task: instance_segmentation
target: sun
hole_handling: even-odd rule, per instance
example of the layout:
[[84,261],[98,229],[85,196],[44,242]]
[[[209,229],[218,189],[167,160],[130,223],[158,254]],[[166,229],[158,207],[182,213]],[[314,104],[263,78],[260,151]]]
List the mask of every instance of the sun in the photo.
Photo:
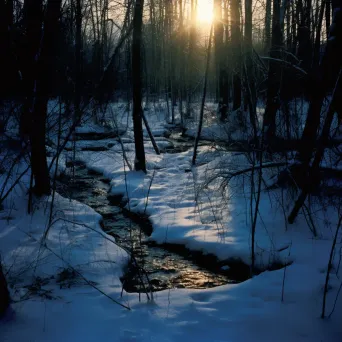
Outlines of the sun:
[[197,21],[201,23],[211,23],[213,18],[213,0],[198,0],[197,9]]

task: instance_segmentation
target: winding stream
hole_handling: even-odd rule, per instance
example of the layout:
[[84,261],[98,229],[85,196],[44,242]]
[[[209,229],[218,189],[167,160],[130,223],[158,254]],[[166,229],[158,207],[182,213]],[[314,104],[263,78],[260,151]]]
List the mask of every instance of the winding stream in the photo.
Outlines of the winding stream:
[[230,262],[218,261],[214,255],[205,255],[199,252],[190,252],[185,246],[168,244],[158,245],[149,240],[148,236],[152,233],[152,227],[147,217],[142,216],[127,211],[120,197],[109,196],[109,182],[101,175],[86,168],[85,164],[77,162],[75,168],[75,178],[72,182],[70,176],[62,175],[58,181],[57,189],[63,196],[74,199],[91,207],[103,217],[102,224],[103,230],[114,236],[118,243],[133,253],[136,262],[131,261],[126,267],[122,280],[124,289],[128,292],[143,292],[144,290],[157,291],[170,288],[193,288],[200,289],[213,287],[229,283],[234,283],[248,279],[249,267],[240,262]]

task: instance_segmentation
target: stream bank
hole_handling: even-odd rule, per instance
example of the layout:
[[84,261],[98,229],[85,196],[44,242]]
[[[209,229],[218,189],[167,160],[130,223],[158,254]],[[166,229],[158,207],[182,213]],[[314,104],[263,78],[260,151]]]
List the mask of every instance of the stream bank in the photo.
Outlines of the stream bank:
[[109,195],[109,181],[100,174],[90,170],[81,162],[77,162],[75,166],[75,180],[64,174],[59,177],[57,189],[63,196],[79,201],[91,207],[102,216],[101,226],[105,232],[115,237],[116,241],[133,255],[134,259],[127,265],[122,278],[123,288],[128,292],[142,292],[146,289],[156,291],[172,288],[193,288],[200,289],[213,287],[231,283],[241,282],[249,278],[249,267],[238,260],[222,261],[218,260],[216,256],[196,251],[191,251],[182,245],[164,243],[160,245],[148,239],[152,232],[152,226],[147,216],[131,212],[124,208],[126,203],[122,201],[122,196],[115,196]]

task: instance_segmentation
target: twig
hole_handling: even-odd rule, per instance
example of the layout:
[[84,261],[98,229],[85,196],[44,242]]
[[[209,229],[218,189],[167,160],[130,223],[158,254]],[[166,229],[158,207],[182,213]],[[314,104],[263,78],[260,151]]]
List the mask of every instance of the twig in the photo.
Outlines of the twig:
[[148,204],[149,196],[151,188],[154,178],[155,174],[155,170],[154,170],[152,175],[148,190],[147,195],[147,197],[144,210],[144,215],[146,212],[147,206]]
[[119,132],[118,126],[115,118],[114,115],[112,108],[110,106],[110,110],[112,115],[112,119],[115,126],[117,130],[118,134],[118,139],[121,146],[122,151],[124,160],[126,163],[130,171],[132,171],[133,170],[131,165],[127,157],[125,149],[121,138]]
[[290,256],[292,244],[292,242],[289,247],[288,257],[285,264],[283,276],[282,287],[282,291],[281,300],[283,303],[284,299],[284,291],[285,287],[286,273],[287,268],[288,264],[288,260]]
[[307,75],[307,72],[303,69],[287,61],[280,59],[269,57],[264,56],[259,58],[262,58],[260,59],[271,60],[277,62],[282,63],[294,68],[295,69],[299,71],[305,75]]
[[342,288],[342,281],[341,283],[336,296],[335,299],[334,303],[333,308],[328,317],[330,318],[333,313],[335,309],[336,305],[339,295],[340,292]]
[[4,201],[13,189],[19,182],[20,180],[26,173],[30,168],[30,166],[28,166],[19,176],[2,198],[0,198],[0,204]]

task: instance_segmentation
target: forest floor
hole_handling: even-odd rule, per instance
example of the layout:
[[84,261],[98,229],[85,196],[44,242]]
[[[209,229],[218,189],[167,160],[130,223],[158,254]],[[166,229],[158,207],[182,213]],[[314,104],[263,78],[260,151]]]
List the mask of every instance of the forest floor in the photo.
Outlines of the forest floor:
[[[294,225],[287,225],[285,219],[293,201],[289,193],[282,189],[266,190],[267,185],[273,184],[277,170],[266,169],[263,175],[262,191],[256,228],[256,263],[258,268],[265,271],[242,283],[201,290],[187,289],[170,289],[154,293],[154,300],[147,301],[146,296],[122,291],[120,277],[128,259],[127,253],[115,243],[114,238],[104,233],[100,226],[101,216],[85,205],[56,195],[50,227],[46,240],[41,240],[48,226],[51,197],[34,201],[33,214],[27,214],[27,187],[31,178],[28,173],[7,199],[0,214],[0,251],[13,300],[12,308],[0,325],[0,342],[29,341],[49,342],[70,341],[243,341],[314,341],[340,342],[342,337],[342,296],[337,297],[341,281],[341,272],[338,268],[341,248],[341,235],[338,240],[327,296],[326,315],[334,311],[330,318],[321,319],[323,292],[330,250],[338,219],[338,209],[324,199],[313,200],[311,205],[317,236],[309,229],[305,215],[300,215]],[[76,159],[85,162],[88,168],[101,173],[110,181],[112,195],[121,194],[127,199],[127,209],[148,215],[154,229],[149,239],[157,242],[183,244],[188,248],[214,254],[221,260],[240,259],[247,264],[251,264],[251,204],[255,206],[255,191],[251,191],[250,172],[229,179],[236,171],[250,167],[250,160],[241,152],[229,152],[215,144],[200,147],[196,167],[191,167],[192,149],[156,155],[144,131],[148,174],[130,171],[123,158],[121,143],[112,139],[77,141]],[[148,118],[159,146],[171,152],[173,143],[167,136],[171,126],[165,124],[163,114],[152,113]],[[134,155],[133,134],[130,125],[121,139],[129,160],[133,165]],[[77,132],[105,132],[105,128],[85,123]],[[68,172],[65,166],[73,152],[65,152],[60,161],[59,171]],[[267,271],[274,263],[291,265],[275,271]],[[25,166],[24,161],[16,171],[18,175]],[[3,183],[7,172],[0,175]],[[125,121],[117,119],[121,128]],[[113,302],[127,306],[130,310]]]

